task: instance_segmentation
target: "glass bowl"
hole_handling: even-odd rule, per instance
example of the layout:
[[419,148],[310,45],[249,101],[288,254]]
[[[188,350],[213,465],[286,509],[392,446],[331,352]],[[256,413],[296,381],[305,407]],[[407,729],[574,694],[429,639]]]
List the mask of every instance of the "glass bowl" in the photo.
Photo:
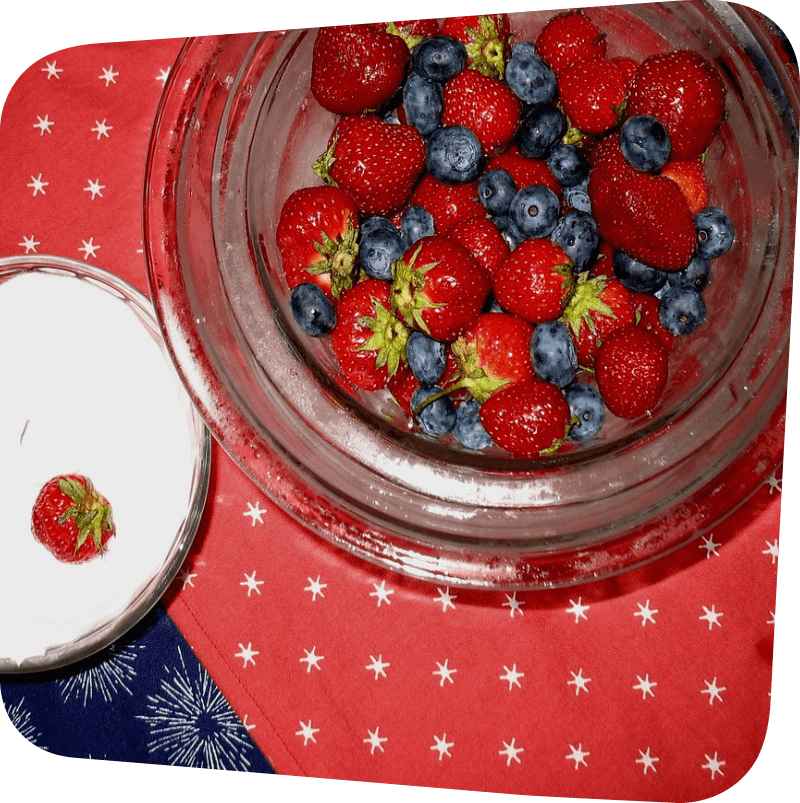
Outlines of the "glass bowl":
[[[325,149],[334,118],[314,101],[308,88],[315,29],[188,39],[171,73],[155,124],[148,161],[145,215],[150,279],[156,310],[179,373],[220,444],[260,488],[315,533],[370,561],[413,576],[452,586],[515,589],[563,586],[605,577],[652,561],[705,532],[747,500],[782,458],[797,180],[797,85],[764,18],[743,7],[716,2],[673,2],[591,8],[590,16],[608,35],[610,54],[643,57],[658,50],[688,46],[716,63],[728,87],[727,119],[706,160],[713,203],[728,211],[737,230],[736,248],[714,263],[715,278],[705,292],[710,318],[701,331],[676,342],[670,361],[670,387],[652,416],[633,422],[609,419],[598,438],[553,456],[525,461],[494,452],[477,454],[418,434],[385,395],[348,390],[326,344],[303,336],[292,319],[274,238],[278,215],[285,198],[298,187],[320,183],[310,165]],[[509,15],[518,40],[535,37],[553,11]]]
[[[0,328],[6,348],[0,358],[4,375],[16,377],[3,388],[0,424],[0,500],[4,513],[0,575],[0,675],[46,671],[78,661],[105,647],[128,631],[156,604],[181,567],[200,523],[209,481],[212,439],[169,359],[150,300],[116,276],[82,262],[46,255],[0,258]],[[40,488],[53,477],[67,473],[85,474],[110,501],[116,532],[103,555],[85,563],[69,564],[56,560],[31,534],[31,512]],[[76,307],[93,315],[75,315]]]

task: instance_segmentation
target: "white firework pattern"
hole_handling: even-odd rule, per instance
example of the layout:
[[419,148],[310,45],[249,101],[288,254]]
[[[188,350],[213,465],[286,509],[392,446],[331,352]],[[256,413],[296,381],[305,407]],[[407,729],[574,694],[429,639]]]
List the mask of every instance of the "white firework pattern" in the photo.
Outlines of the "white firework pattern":
[[165,667],[166,675],[160,682],[158,695],[147,695],[149,715],[137,715],[150,726],[149,754],[162,753],[166,763],[174,765],[246,771],[250,769],[251,763],[249,756],[253,746],[243,726],[204,668],[198,664],[195,677],[187,669],[182,650],[178,648],[179,666]]
[[109,703],[122,693],[132,696],[131,684],[136,678],[135,660],[137,651],[143,649],[143,645],[134,645],[119,649],[112,645],[106,659],[59,682],[59,688],[63,702],[82,697],[84,706],[97,696]]
[[24,697],[15,705],[9,705],[6,710],[12,724],[20,733],[24,737],[33,744],[47,752],[48,748],[40,743],[41,733],[37,731],[32,721],[30,712],[24,705]]

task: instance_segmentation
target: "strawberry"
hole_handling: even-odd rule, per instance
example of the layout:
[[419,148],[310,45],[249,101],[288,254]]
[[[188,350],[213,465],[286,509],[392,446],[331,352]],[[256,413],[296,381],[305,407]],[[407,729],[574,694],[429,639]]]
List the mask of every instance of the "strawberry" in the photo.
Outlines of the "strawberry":
[[276,240],[287,282],[291,289],[304,282],[315,281],[331,298],[338,298],[341,292],[352,285],[356,267],[359,221],[358,210],[350,194],[337,187],[324,185],[298,189],[289,196],[282,207],[276,231]]
[[365,279],[343,293],[337,305],[337,323],[330,335],[331,346],[338,363],[345,375],[356,387],[366,390],[377,390],[386,386],[389,380],[399,369],[403,361],[409,330],[397,317],[392,309],[391,290],[389,283],[378,279]]
[[70,563],[83,563],[104,553],[107,542],[116,532],[111,507],[107,499],[97,492],[88,478],[78,474],[68,474],[55,477],[46,483],[40,491],[34,504],[32,516],[32,531],[35,538],[41,543],[60,561]]
[[475,217],[462,221],[457,221],[446,230],[445,235],[464,246],[476,259],[492,278],[502,262],[509,255],[510,251],[509,245],[493,222],[485,217]]
[[424,173],[409,198],[409,204],[423,207],[433,215],[436,232],[444,232],[456,222],[485,215],[485,210],[480,201],[477,188],[477,182],[470,182],[462,184],[447,184],[436,179],[429,173]]
[[480,421],[495,443],[513,455],[523,457],[534,457],[555,452],[563,444],[571,425],[571,414],[569,406],[560,389],[554,385],[541,379],[534,378],[512,384],[495,392],[480,408]]
[[620,418],[635,419],[652,411],[662,396],[668,377],[668,361],[667,350],[655,334],[640,326],[625,326],[614,331],[605,339],[598,353],[595,377],[601,396],[608,410]]
[[328,183],[346,189],[353,197],[360,211],[367,215],[387,215],[397,210],[405,203],[425,166],[425,143],[419,132],[408,124],[389,124],[375,115],[342,117],[332,132],[328,150],[313,165],[314,172]]
[[671,159],[682,160],[700,157],[708,147],[724,119],[726,90],[718,71],[709,61],[695,51],[677,50],[648,56],[639,67],[631,87],[627,107],[628,115],[648,114],[659,120],[668,131],[671,143]]
[[465,332],[478,317],[489,293],[491,284],[489,277],[477,261],[462,245],[440,234],[424,238],[411,246],[394,266],[394,280],[392,286],[392,303],[399,317],[410,327],[420,330],[436,340],[450,343]]
[[604,276],[591,278],[583,272],[578,277],[574,291],[561,317],[572,332],[580,365],[589,368],[593,367],[598,349],[603,341],[614,329],[635,323],[635,310],[631,292],[615,278]]
[[401,363],[393,376],[389,377],[386,386],[394,400],[403,411],[409,416],[413,415],[411,400],[414,392],[420,388],[421,384],[407,365]]
[[622,56],[618,56],[610,59],[619,69],[626,87],[628,91],[629,91],[639,66],[638,62],[631,58]]
[[490,312],[482,314],[466,333],[454,341],[451,347],[458,366],[453,387],[447,386],[448,391],[454,388],[466,388],[471,396],[481,404],[500,388],[524,380],[532,380],[534,376],[530,355],[530,344],[534,329],[532,325],[515,316],[500,312]]
[[445,19],[441,28],[441,34],[452,36],[465,44],[467,52],[467,67],[477,70],[487,76],[503,79],[506,62],[510,54],[511,38],[508,14],[495,14],[452,17]]
[[511,143],[520,120],[520,102],[509,86],[498,79],[487,76],[475,69],[465,69],[448,81],[444,86],[442,126],[460,125],[468,128],[477,136],[485,156],[490,157],[502,151]]
[[378,108],[394,96],[405,78],[410,58],[408,49],[403,40],[374,25],[346,25],[320,28],[314,44],[312,59],[311,90],[318,102],[326,109],[337,114],[356,114]]
[[435,19],[424,19],[420,20],[390,21],[383,24],[388,33],[398,36],[404,40],[410,52],[423,39],[428,37],[437,35],[440,30],[439,22]]
[[546,238],[530,238],[522,241],[498,268],[493,280],[493,289],[496,300],[503,309],[533,324],[554,320],[562,314],[573,289],[574,277],[572,262],[560,246]]
[[545,160],[530,158],[523,155],[516,146],[512,145],[504,152],[489,159],[483,172],[496,169],[506,170],[511,176],[518,190],[535,185],[544,185],[561,197],[561,185],[553,176]]
[[606,57],[606,35],[581,11],[570,11],[550,18],[536,39],[535,44],[537,53],[550,67],[557,76],[565,69],[578,61]]
[[590,277],[604,276],[613,278],[615,273],[613,262],[614,247],[606,240],[601,240],[598,250],[597,256],[589,271]]
[[660,169],[660,175],[676,182],[681,189],[693,215],[709,205],[709,198],[702,160],[698,158],[686,160],[670,160]]
[[613,61],[597,58],[575,62],[564,69],[559,76],[559,89],[561,104],[573,127],[584,133],[599,135],[616,125],[622,113],[627,94],[627,87],[623,73]]
[[694,217],[680,188],[676,182],[661,176],[641,173],[630,166],[622,155],[617,137],[610,136],[598,143],[593,152],[588,191],[592,201],[592,209],[600,234],[614,246],[647,265],[666,270],[680,270],[688,264],[694,252],[696,241]]
[[631,293],[635,312],[636,324],[650,331],[658,337],[668,352],[671,348],[674,340],[674,335],[662,326],[660,319],[659,312],[661,304],[660,299],[649,293]]

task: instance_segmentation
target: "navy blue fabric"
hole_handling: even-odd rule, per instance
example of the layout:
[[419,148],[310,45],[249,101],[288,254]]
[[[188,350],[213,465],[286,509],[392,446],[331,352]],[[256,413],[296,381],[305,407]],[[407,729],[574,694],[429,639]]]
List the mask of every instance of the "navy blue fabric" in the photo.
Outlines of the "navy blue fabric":
[[0,692],[11,722],[27,739],[43,749],[62,756],[270,773],[274,772],[212,679],[199,663],[163,607],[159,605],[120,641],[85,661],[60,670],[21,676],[0,676]]

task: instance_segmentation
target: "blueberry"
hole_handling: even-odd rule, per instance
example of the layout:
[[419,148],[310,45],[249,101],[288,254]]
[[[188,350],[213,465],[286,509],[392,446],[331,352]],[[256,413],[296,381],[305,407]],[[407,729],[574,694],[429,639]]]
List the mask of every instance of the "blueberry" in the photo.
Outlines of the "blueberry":
[[584,271],[590,267],[596,257],[599,244],[599,236],[597,224],[591,214],[580,210],[570,209],[557,222],[550,236],[551,240],[559,245],[570,258],[576,271]]
[[708,286],[711,276],[711,264],[709,260],[695,253],[687,267],[679,271],[671,271],[668,275],[668,284],[673,287],[680,287],[692,289],[701,292]]
[[605,419],[605,408],[599,393],[593,386],[581,383],[574,383],[564,389],[564,395],[569,405],[572,417],[575,419],[568,434],[568,439],[580,441],[587,439],[595,435],[601,428]]
[[423,207],[415,205],[411,205],[404,212],[401,219],[401,233],[403,244],[406,249],[422,238],[428,236],[435,234],[435,228],[433,216],[428,210]]
[[427,80],[439,82],[443,82],[454,76],[463,70],[467,61],[467,54],[465,45],[453,37],[442,35],[425,38],[415,46],[411,54],[411,61],[413,70]]
[[522,189],[517,193],[512,201],[509,211],[510,217],[518,231],[526,238],[547,237],[552,233],[558,219],[560,210],[560,202],[557,195],[549,188],[543,185],[533,185]]
[[412,72],[406,81],[402,92],[403,102],[407,122],[418,130],[422,135],[426,137],[439,127],[443,108],[442,84],[427,79],[416,73]]
[[427,170],[439,181],[450,184],[458,184],[470,182],[477,178],[480,173],[483,162],[483,150],[477,137],[469,128],[462,126],[447,126],[436,130],[429,139],[426,160]]
[[321,337],[330,333],[336,324],[336,314],[335,307],[319,286],[312,282],[306,282],[295,286],[290,295],[290,307],[296,322],[305,333],[313,337]]
[[516,136],[516,142],[521,153],[528,157],[538,159],[547,158],[550,150],[564,135],[567,130],[567,121],[565,116],[558,108],[551,104],[539,104],[530,109],[521,120]]
[[458,405],[456,409],[456,419],[453,434],[457,441],[467,448],[474,450],[483,450],[493,445],[493,440],[486,431],[480,419],[480,405],[475,398],[471,398]]
[[564,387],[572,382],[578,370],[578,360],[574,340],[566,324],[558,320],[537,324],[530,342],[530,354],[534,370],[539,377],[560,387]]
[[566,205],[583,212],[592,213],[591,199],[588,193],[588,177],[573,187],[564,187],[563,192],[563,198]]
[[424,432],[435,437],[440,437],[452,431],[456,422],[456,412],[450,396],[442,395],[425,405],[416,413],[417,409],[429,398],[442,392],[441,388],[435,385],[423,385],[412,394],[411,407]]
[[671,142],[666,128],[655,118],[649,115],[643,114],[627,118],[620,129],[619,138],[620,148],[623,155],[629,164],[638,171],[649,173],[656,172],[667,162],[671,149]]
[[507,63],[505,73],[505,80],[507,84],[520,100],[529,104],[550,103],[555,101],[558,89],[556,76],[551,68],[536,54],[534,44],[530,42],[519,42],[512,48],[511,57]]
[[578,148],[573,145],[559,142],[550,149],[547,161],[548,166],[555,179],[564,187],[574,187],[580,185],[589,177],[589,164]]
[[708,259],[713,259],[722,255],[731,248],[735,235],[734,227],[724,211],[716,207],[706,207],[695,214],[695,226],[697,237],[697,253]]
[[495,216],[493,221],[512,249],[526,238],[517,228],[510,214]]
[[381,216],[375,215],[365,219],[360,223],[358,235],[360,243],[366,235],[375,230],[380,229],[397,232],[395,225],[388,218]]
[[359,248],[359,258],[361,266],[367,275],[373,278],[385,280],[392,280],[392,264],[403,256],[405,248],[401,235],[393,226],[392,229],[378,228],[362,236]]
[[613,256],[613,264],[615,276],[625,287],[634,292],[645,293],[654,293],[660,289],[666,284],[668,275],[665,271],[648,265],[635,259],[622,250],[615,250]]
[[692,332],[706,319],[706,306],[701,293],[696,290],[678,287],[668,287],[660,296],[659,320],[664,328],[674,335],[684,335]]
[[445,343],[438,341],[419,331],[414,331],[409,336],[406,347],[406,355],[409,367],[417,380],[423,385],[433,385],[439,381],[444,373],[447,356],[447,347]]
[[480,179],[478,183],[478,194],[480,201],[490,215],[503,215],[507,214],[512,200],[518,189],[512,177],[506,170],[498,169],[493,169],[486,172]]

